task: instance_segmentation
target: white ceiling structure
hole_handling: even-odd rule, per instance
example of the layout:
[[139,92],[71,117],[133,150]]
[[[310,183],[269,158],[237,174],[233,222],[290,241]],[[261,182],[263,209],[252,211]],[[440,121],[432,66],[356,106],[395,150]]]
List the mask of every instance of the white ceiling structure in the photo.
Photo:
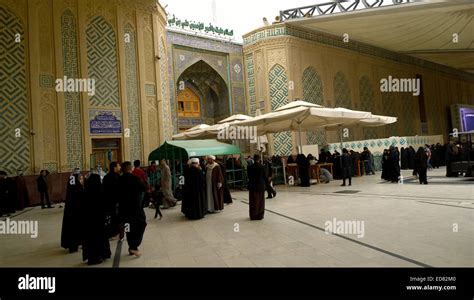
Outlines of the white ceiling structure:
[[474,74],[474,0],[454,0],[446,1],[427,0],[417,2],[355,10],[286,20],[285,23],[313,31],[323,32],[342,37],[345,33],[352,40],[430,61]]

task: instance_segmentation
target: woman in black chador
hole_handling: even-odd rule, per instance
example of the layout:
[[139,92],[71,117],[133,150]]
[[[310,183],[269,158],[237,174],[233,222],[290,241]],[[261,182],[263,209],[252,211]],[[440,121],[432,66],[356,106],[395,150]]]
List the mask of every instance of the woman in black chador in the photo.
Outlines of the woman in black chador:
[[300,180],[301,181],[300,185],[304,187],[309,187],[310,185],[309,168],[310,164],[309,161],[304,154],[298,154],[296,160],[297,166],[298,164],[298,169]]
[[78,248],[82,241],[81,234],[81,227],[83,226],[82,222],[85,221],[81,218],[82,206],[81,208],[84,198],[84,183],[83,178],[79,171],[75,171],[73,175],[69,179],[66,194],[66,199],[62,225],[61,240],[61,247],[69,250],[70,253],[78,252]]
[[107,236],[110,238],[114,237],[121,233],[121,226],[118,214],[118,204],[120,196],[119,184],[120,172],[120,167],[117,162],[112,162],[109,167],[109,172],[103,179],[103,188],[106,206],[105,205],[106,219],[106,228]]
[[427,175],[428,157],[423,147],[419,147],[418,151],[416,152],[415,159],[415,169],[417,172],[419,179],[420,184],[428,184],[427,179]]
[[93,265],[102,263],[104,259],[111,257],[110,245],[105,226],[106,216],[106,202],[102,190],[100,174],[92,173],[85,183],[85,199],[83,209],[84,214],[83,225],[85,229],[83,243],[83,261],[87,260],[89,265]]

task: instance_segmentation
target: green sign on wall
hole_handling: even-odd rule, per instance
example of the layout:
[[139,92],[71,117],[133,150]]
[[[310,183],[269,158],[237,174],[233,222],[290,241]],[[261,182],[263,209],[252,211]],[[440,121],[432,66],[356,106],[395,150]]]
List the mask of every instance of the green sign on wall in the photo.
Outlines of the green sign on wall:
[[176,18],[174,14],[173,17],[168,20],[168,25],[173,27],[177,27],[182,29],[186,29],[203,32],[209,34],[214,34],[226,36],[234,36],[234,31],[232,30],[226,29],[213,25],[209,22],[209,26],[205,26],[203,22],[188,21],[187,19],[183,20]]

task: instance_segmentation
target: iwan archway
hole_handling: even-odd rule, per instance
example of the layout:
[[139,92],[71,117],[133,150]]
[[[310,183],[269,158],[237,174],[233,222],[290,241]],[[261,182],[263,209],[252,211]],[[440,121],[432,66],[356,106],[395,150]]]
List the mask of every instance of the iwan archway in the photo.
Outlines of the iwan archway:
[[[175,132],[203,123],[212,124],[233,114],[247,114],[244,80],[244,66],[241,44],[204,36],[194,35],[169,28],[167,32],[169,65],[170,82],[169,80],[171,112]],[[187,105],[191,111],[185,110]],[[198,105],[199,110],[195,109],[195,105]]]
[[176,83],[176,109],[178,121],[178,129],[181,131],[202,123],[214,124],[230,115],[229,96],[229,90],[227,84],[217,71],[203,60],[199,60],[184,71],[179,77]]

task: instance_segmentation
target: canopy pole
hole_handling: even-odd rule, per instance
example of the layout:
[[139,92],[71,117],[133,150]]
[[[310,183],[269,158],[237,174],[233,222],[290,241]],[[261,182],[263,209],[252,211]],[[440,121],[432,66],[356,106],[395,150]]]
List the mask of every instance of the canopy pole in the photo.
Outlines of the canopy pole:
[[343,144],[343,132],[342,125],[338,125],[340,133],[340,150],[342,154]]
[[298,154],[302,154],[303,153],[302,148],[302,144],[301,129],[301,123],[298,123],[299,140],[299,147]]

